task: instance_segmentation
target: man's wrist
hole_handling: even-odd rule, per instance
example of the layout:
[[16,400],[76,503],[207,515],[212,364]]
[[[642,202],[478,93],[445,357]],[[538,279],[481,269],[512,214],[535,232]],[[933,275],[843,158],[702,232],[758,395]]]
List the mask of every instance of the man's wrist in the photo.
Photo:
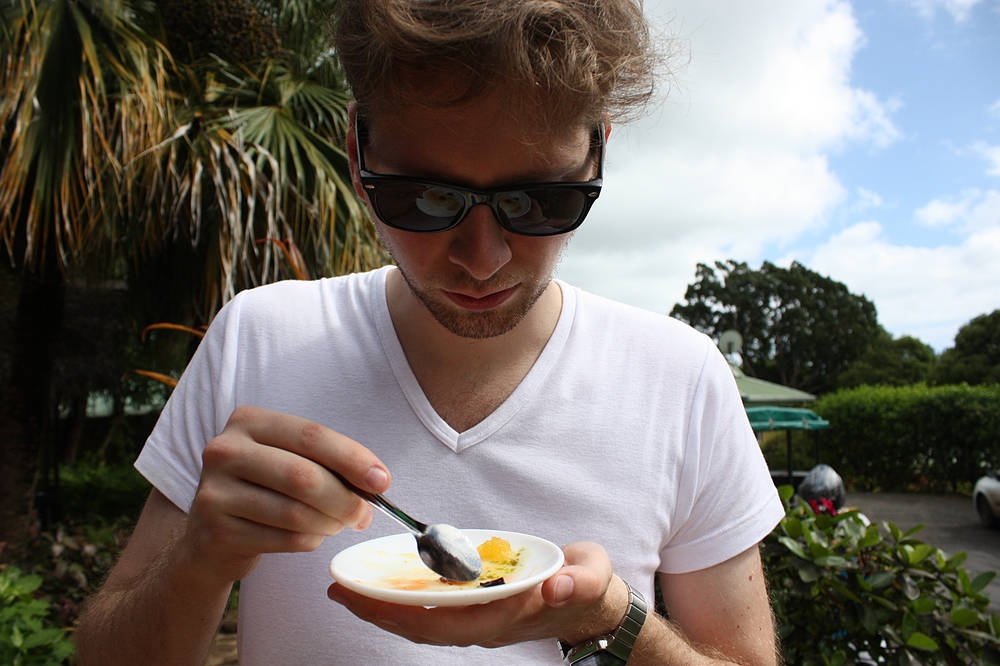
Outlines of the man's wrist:
[[636,642],[647,617],[647,604],[642,595],[629,585],[618,579],[627,591],[627,606],[613,630],[596,635],[592,634],[590,638],[575,644],[561,639],[560,643],[564,656],[570,664],[577,664],[591,666],[623,666],[628,663],[633,647]]
[[609,584],[608,589],[597,606],[593,611],[587,612],[581,622],[558,637],[559,643],[566,645],[576,645],[594,637],[612,633],[616,628],[629,607],[629,594],[628,585],[615,574]]

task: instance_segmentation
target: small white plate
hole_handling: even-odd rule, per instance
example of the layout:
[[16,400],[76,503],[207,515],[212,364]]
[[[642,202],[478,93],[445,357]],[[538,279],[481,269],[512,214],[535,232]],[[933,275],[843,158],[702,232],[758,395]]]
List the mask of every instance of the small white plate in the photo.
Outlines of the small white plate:
[[513,572],[504,574],[505,584],[479,588],[478,581],[457,586],[440,583],[438,575],[428,569],[418,557],[415,537],[408,533],[379,538],[357,544],[338,553],[331,561],[330,572],[334,579],[343,586],[368,597],[397,604],[417,606],[457,606],[479,604],[510,596],[534,587],[551,576],[563,566],[564,555],[561,549],[547,540],[524,534],[494,530],[462,529],[463,533],[477,546],[493,536],[508,540],[513,551],[520,552],[519,561]]

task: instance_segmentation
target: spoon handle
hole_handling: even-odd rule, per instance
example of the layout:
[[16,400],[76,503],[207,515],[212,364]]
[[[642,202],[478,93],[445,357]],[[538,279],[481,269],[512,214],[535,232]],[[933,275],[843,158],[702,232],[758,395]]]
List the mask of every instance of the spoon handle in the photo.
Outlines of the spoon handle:
[[360,496],[368,501],[374,506],[390,517],[396,520],[414,534],[418,536],[423,535],[427,529],[427,525],[415,520],[381,495],[377,494],[368,493],[368,498],[361,494]]
[[379,509],[387,515],[400,523],[415,535],[421,535],[425,533],[427,525],[415,520],[381,495],[362,490],[349,482],[338,473],[330,470],[346,488]]

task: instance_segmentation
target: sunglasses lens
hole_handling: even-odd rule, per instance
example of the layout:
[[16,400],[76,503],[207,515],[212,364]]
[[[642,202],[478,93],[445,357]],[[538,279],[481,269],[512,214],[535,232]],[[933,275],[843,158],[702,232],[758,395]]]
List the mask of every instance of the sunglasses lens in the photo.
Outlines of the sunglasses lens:
[[[467,195],[462,191],[435,184],[403,179],[396,180],[384,179],[368,189],[371,201],[379,218],[389,226],[414,232],[434,232],[451,228],[463,215],[466,209]],[[576,227],[589,207],[590,197],[582,191],[570,188],[540,187],[540,188],[501,192],[490,196],[490,204],[505,226],[515,233],[532,236],[548,236],[566,232]]]
[[566,188],[538,188],[540,189],[506,192],[498,195],[497,206],[505,217],[505,221],[511,229],[520,234],[540,236],[557,234],[569,230],[577,224],[587,207],[587,197],[582,191]]
[[448,228],[456,218],[462,214],[464,207],[464,198],[461,193],[443,187],[405,181],[387,181],[378,184],[373,190],[371,198],[374,207],[380,219],[388,225],[402,229],[414,231],[438,231]]

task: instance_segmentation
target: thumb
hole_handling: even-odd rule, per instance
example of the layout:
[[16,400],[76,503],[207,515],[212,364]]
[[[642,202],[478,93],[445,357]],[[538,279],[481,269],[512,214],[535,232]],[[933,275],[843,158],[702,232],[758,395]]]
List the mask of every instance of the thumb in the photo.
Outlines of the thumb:
[[588,542],[578,542],[566,545],[563,549],[567,563],[551,577],[542,584],[541,591],[543,599],[549,606],[556,607],[585,606],[595,603],[606,593],[612,577],[612,566],[607,552],[599,544]]

